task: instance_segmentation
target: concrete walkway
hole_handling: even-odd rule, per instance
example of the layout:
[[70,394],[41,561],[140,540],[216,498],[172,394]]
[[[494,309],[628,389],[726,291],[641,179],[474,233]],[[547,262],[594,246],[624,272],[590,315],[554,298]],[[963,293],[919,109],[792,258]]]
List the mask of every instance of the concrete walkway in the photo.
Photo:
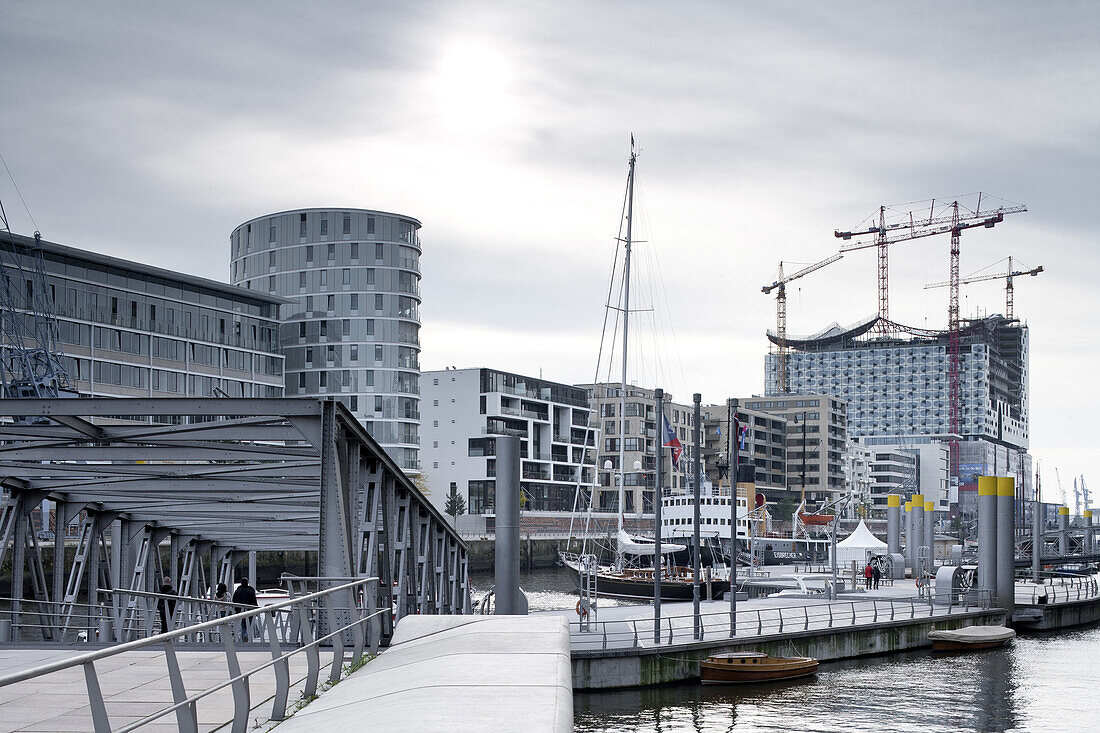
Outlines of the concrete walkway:
[[574,730],[569,639],[561,618],[524,616],[408,616],[399,622],[390,648],[278,727],[278,733],[364,730],[381,731],[521,733],[561,733]]
[[[80,732],[93,730],[83,670],[74,668],[0,688],[0,733],[20,731]],[[149,649],[129,652],[97,662],[96,668],[112,728],[120,727],[172,705],[172,695],[163,651]],[[229,679],[224,651],[188,651],[176,649],[185,686],[190,695]],[[75,656],[80,652],[72,650],[14,648],[0,648],[0,676]],[[199,731],[212,731],[226,725],[232,718],[233,706],[231,689],[226,688],[208,696],[197,704]],[[269,668],[251,676],[252,727],[267,722],[275,686],[273,671]],[[301,683],[306,671],[305,655],[299,654],[290,658],[291,681],[290,706],[300,697]],[[238,651],[242,669],[247,670],[271,660],[269,651]],[[170,714],[140,729],[159,732],[177,731],[175,715]]]

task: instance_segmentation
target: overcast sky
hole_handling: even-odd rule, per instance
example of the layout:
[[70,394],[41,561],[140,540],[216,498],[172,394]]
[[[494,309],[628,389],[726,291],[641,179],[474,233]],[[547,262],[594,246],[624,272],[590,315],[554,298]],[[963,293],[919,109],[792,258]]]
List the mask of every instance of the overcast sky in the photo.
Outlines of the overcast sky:
[[[240,222],[268,212],[308,206],[376,208],[409,214],[423,221],[423,367],[490,366],[572,383],[592,380],[632,132],[639,143],[638,272],[651,280],[662,328],[659,337],[638,336],[637,381],[713,401],[762,392],[766,328],[774,328],[775,300],[760,293],[780,261],[809,263],[836,251],[833,229],[854,227],[880,205],[985,191],[1030,208],[996,228],[963,235],[963,275],[1010,255],[1047,273],[1018,283],[1015,311],[1031,325],[1032,453],[1043,463],[1046,499],[1056,499],[1053,470],[1088,475],[1100,442],[1096,289],[1100,276],[1094,213],[1100,140],[1100,6],[1095,3],[670,3],[666,2],[428,3],[75,3],[10,1],[0,5],[0,149],[46,239],[221,280],[228,277],[228,233]],[[858,320],[876,310],[873,255],[868,249],[792,284],[788,327],[795,335]],[[948,292],[921,287],[947,278],[948,240],[938,238],[897,245],[891,250],[891,316],[917,326],[944,327]],[[963,315],[1004,311],[1003,281],[964,288]],[[17,233],[35,229],[1,171],[0,194]]]

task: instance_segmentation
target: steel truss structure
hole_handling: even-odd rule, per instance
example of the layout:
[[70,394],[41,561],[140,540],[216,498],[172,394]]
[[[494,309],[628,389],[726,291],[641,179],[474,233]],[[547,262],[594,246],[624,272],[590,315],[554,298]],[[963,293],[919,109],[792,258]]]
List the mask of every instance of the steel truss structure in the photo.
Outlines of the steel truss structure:
[[[102,590],[156,591],[161,577],[173,577],[180,596],[209,598],[216,582],[232,583],[235,566],[251,551],[317,551],[319,575],[334,578],[379,577],[377,607],[394,611],[384,616],[383,638],[388,638],[396,621],[408,614],[461,614],[470,612],[467,548],[456,532],[345,407],[337,401],[304,399],[97,398],[89,399],[4,399],[0,408],[0,478],[6,496],[0,515],[0,564],[12,560],[12,589],[7,616],[18,634],[22,615],[36,615],[45,637],[60,641],[79,628],[93,633],[106,610],[116,642],[138,633],[132,596]],[[67,557],[60,537],[52,545],[54,573],[45,573],[41,548],[29,516],[46,500],[56,503],[55,526],[62,529],[80,520],[75,555]],[[24,590],[29,573],[31,598]]]

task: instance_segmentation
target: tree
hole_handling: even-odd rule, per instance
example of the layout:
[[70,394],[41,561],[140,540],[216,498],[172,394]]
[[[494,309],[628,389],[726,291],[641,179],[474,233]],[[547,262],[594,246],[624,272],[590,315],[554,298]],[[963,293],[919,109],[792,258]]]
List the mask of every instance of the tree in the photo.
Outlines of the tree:
[[459,514],[466,514],[467,508],[465,499],[458,493],[456,484],[452,483],[448,497],[444,509],[445,513],[451,516],[454,522]]
[[429,480],[425,472],[413,475],[412,482],[417,489],[425,496],[430,496],[431,492]]

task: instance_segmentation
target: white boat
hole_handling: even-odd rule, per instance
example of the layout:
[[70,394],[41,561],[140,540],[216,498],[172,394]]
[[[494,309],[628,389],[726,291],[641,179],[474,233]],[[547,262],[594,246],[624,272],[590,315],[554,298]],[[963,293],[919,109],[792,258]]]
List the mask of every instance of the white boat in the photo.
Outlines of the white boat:
[[933,643],[933,651],[956,651],[986,649],[999,647],[1016,637],[1014,629],[1002,626],[980,625],[951,630],[936,630],[929,632],[928,637]]

